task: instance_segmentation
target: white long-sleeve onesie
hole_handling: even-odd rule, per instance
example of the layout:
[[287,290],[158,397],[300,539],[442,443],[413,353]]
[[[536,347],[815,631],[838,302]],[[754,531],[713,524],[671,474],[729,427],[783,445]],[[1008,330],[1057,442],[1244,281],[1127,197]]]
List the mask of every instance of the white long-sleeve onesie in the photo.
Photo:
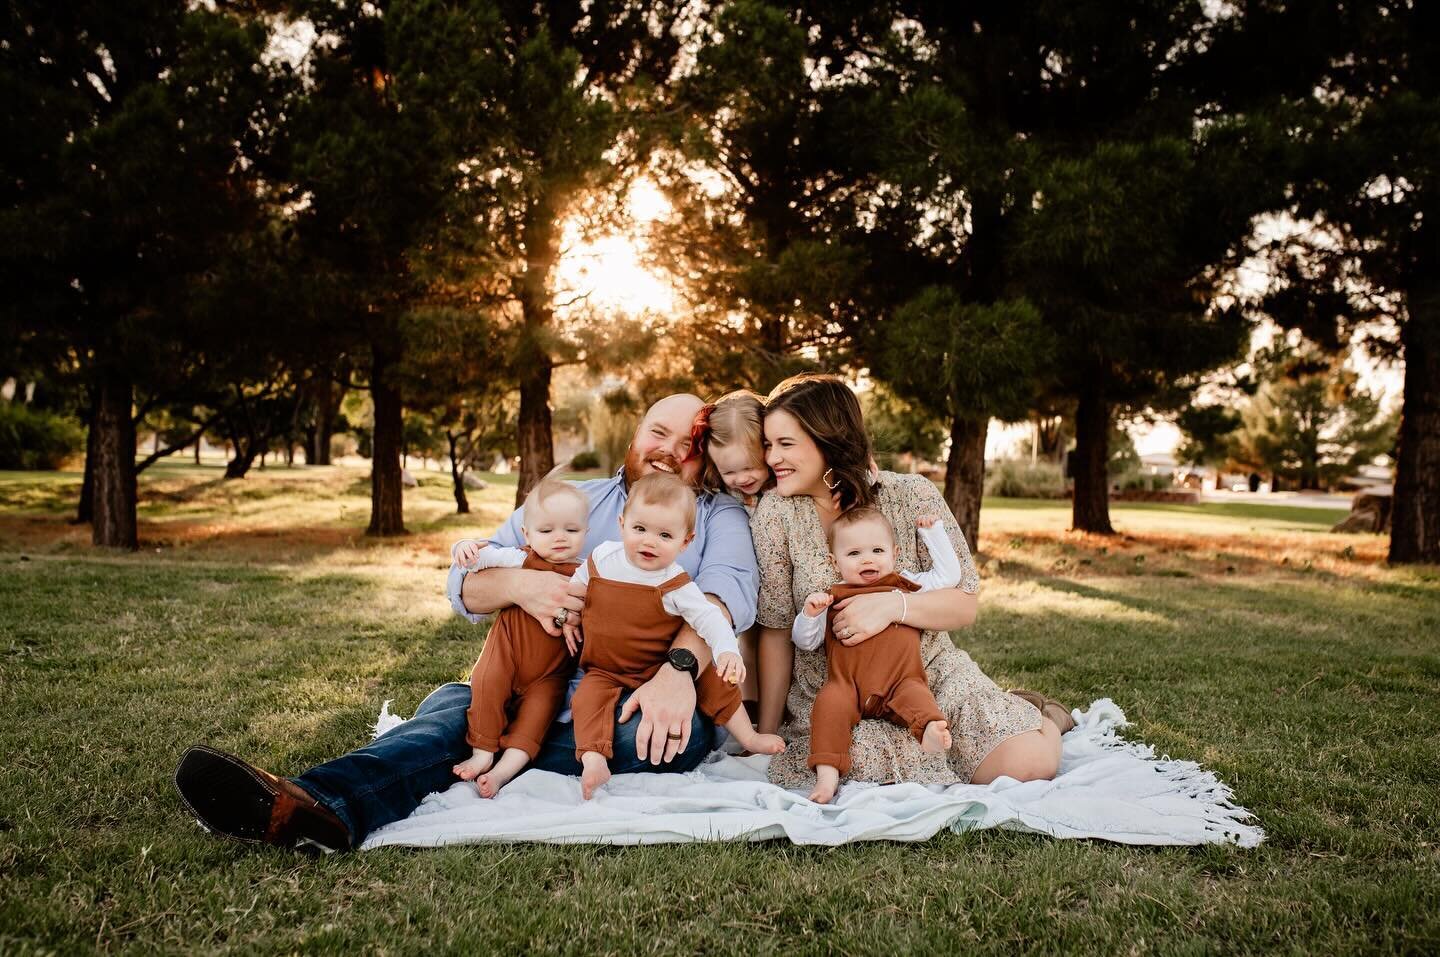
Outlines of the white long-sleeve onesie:
[[[663,595],[662,605],[668,613],[683,618],[706,642],[714,656],[726,653],[739,654],[738,642],[733,629],[723,613],[707,599],[697,585],[692,581]],[[639,568],[629,561],[621,541],[610,541],[598,545],[590,555],[599,577],[634,584],[657,586],[684,572],[680,565],[673,563],[665,569],[651,571]],[[582,563],[571,579],[572,583],[587,587],[590,580],[589,563]]]
[[[962,569],[960,561],[942,523],[938,522],[928,527],[916,529],[932,560],[932,569],[921,573],[899,572],[900,576],[920,586],[918,591],[923,592],[956,587],[962,578]],[[821,610],[820,614],[812,618],[807,616],[802,608],[792,624],[792,642],[801,650],[814,651],[823,644],[827,618],[828,608]]]
[[465,544],[482,545],[475,560],[465,568],[468,572],[497,567],[518,568],[523,566],[527,556],[524,549],[502,546],[480,540],[461,540],[452,546],[452,563],[459,564],[457,554],[460,547]]

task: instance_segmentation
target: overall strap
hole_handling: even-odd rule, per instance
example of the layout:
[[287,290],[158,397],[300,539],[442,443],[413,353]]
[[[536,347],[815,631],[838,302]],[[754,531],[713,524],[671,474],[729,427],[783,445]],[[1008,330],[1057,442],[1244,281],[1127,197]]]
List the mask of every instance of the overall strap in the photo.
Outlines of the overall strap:
[[686,573],[682,571],[670,579],[656,586],[663,595],[683,587],[691,582],[690,576]]

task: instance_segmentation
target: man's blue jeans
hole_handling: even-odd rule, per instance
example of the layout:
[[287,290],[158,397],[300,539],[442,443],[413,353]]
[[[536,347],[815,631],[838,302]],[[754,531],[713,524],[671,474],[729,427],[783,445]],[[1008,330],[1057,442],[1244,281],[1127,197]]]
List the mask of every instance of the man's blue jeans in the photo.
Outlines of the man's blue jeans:
[[[349,829],[356,848],[375,829],[408,816],[429,793],[446,790],[459,780],[450,769],[473,752],[466,740],[466,712],[472,696],[469,684],[451,683],[437,688],[420,704],[412,718],[359,749],[307,771],[293,780],[341,819]],[[687,772],[698,766],[713,747],[713,725],[697,712],[693,717],[689,747],[669,763],[654,765],[635,756],[635,739],[641,716],[638,711],[624,725],[617,722],[611,772]],[[528,767],[578,776],[583,768],[576,759],[573,723],[554,723],[535,760]],[[620,707],[630,695],[627,691],[620,699]]]

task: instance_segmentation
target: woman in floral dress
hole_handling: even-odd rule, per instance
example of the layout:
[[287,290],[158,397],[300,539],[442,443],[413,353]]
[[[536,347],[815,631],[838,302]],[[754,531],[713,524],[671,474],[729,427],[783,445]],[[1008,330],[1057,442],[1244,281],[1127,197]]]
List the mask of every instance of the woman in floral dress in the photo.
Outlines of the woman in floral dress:
[[[837,636],[867,640],[901,618],[922,629],[922,657],[931,689],[948,721],[954,744],[946,753],[925,754],[908,730],[877,718],[862,720],[853,735],[851,781],[985,784],[1003,775],[1020,780],[1051,779],[1059,768],[1061,727],[1070,725],[1065,708],[1036,694],[1034,704],[1000,689],[946,633],[974,622],[979,580],[963,535],[938,490],[923,476],[871,471],[871,451],[857,399],[841,380],[833,376],[803,375],[781,382],[767,400],[764,426],[767,462],[776,475],[776,489],[762,497],[751,524],[761,577],[758,616],[764,642],[785,636],[809,593],[828,590],[837,580],[826,545],[827,527],[841,511],[859,505],[872,504],[890,519],[896,536],[896,571],[923,571],[931,561],[917,534],[916,520],[924,514],[940,516],[965,570],[958,588],[909,595],[904,606],[898,593],[861,594],[831,613]],[[770,762],[770,780],[787,788],[811,787],[815,776],[807,767],[811,709],[827,674],[824,647],[812,652],[796,650],[787,705],[790,719],[780,730],[790,746]]]

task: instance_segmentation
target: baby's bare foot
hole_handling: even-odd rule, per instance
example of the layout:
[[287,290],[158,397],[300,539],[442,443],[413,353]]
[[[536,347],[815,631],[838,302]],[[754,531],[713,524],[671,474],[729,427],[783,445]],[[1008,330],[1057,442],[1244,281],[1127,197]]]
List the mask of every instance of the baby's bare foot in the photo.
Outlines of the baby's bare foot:
[[585,752],[582,756],[582,765],[584,769],[581,776],[582,796],[585,800],[591,799],[597,790],[609,781],[611,774],[608,763],[603,755],[597,752]]
[[948,729],[948,723],[943,720],[936,720],[928,723],[924,730],[921,743],[922,751],[928,753],[938,753],[948,750],[952,743],[952,737]]
[[787,748],[784,741],[779,735],[755,733],[748,741],[741,743],[751,754],[764,754],[773,755],[781,753]]
[[486,799],[493,798],[511,779],[514,775],[504,773],[497,768],[479,777],[476,783],[481,797]]
[[494,760],[494,752],[478,752],[470,758],[453,766],[452,772],[463,780],[470,781],[489,770]]
[[809,796],[810,801],[820,804],[828,804],[833,799],[838,788],[839,780],[838,768],[825,765],[820,765],[816,768],[817,780],[816,786]]

